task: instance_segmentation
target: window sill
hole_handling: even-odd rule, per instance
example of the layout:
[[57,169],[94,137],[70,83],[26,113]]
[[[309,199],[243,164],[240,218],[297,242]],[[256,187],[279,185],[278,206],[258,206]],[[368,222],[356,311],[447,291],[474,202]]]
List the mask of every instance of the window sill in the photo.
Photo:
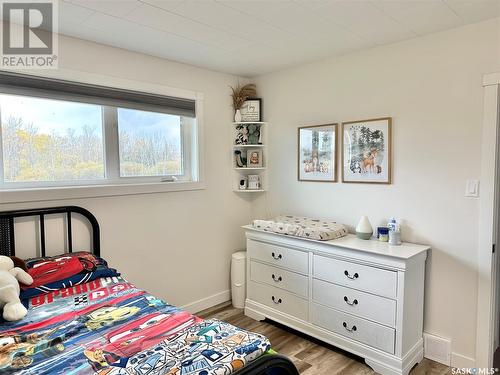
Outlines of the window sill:
[[91,186],[79,186],[57,187],[30,189],[24,189],[6,190],[0,191],[0,203],[15,203],[72,199],[133,195],[142,194],[148,194],[168,192],[183,191],[202,190],[206,188],[204,182],[180,182],[158,182],[150,183],[122,184]]

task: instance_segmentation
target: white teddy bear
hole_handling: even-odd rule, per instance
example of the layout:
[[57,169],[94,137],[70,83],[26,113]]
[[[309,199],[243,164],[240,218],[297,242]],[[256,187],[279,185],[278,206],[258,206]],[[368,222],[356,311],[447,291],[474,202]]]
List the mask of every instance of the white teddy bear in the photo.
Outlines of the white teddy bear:
[[3,307],[3,318],[8,321],[14,321],[22,319],[27,314],[27,310],[21,302],[19,297],[20,291],[19,281],[27,286],[33,283],[32,277],[22,269],[14,266],[14,262],[10,257],[4,256],[0,256],[0,308]]

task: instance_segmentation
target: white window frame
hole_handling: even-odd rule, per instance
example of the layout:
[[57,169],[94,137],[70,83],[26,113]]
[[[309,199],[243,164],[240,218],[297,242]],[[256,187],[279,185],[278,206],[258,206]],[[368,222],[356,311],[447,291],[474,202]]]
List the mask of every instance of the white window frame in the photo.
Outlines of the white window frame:
[[[183,163],[184,176],[176,176],[176,181],[170,176],[120,177],[118,141],[118,131],[110,131],[104,127],[117,126],[116,118],[112,121],[104,121],[104,116],[112,116],[116,111],[110,111],[109,107],[103,106],[103,124],[105,173],[105,178],[97,180],[88,180],[27,183],[17,182],[3,183],[3,156],[0,125],[0,203],[10,203],[110,196],[133,194],[141,194],[188,190],[197,190],[205,188],[203,177],[203,143],[203,94],[176,89],[170,89],[163,86],[125,80],[120,80],[113,78],[114,84],[108,86],[132,90],[138,90],[196,100],[196,117],[190,125],[183,124],[181,128],[183,144],[182,143]],[[92,75],[92,79],[87,79],[86,83],[99,83],[106,82],[105,77]],[[31,95],[26,91],[26,96],[40,97],[40,95]],[[0,89],[0,93],[9,93]],[[58,72],[64,77],[65,72]]]

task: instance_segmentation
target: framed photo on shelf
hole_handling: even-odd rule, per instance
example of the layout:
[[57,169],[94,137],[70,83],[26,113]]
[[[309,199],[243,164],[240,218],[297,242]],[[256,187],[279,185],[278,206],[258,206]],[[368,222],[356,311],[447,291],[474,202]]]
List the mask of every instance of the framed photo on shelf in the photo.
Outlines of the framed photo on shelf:
[[366,120],[346,122],[342,123],[342,181],[348,183],[370,183],[391,184],[391,179],[392,163],[391,159],[392,151],[392,141],[391,136],[392,118],[386,117]]
[[263,154],[262,149],[258,148],[249,148],[247,151],[247,165],[245,165],[249,168],[258,168],[263,167]]
[[262,122],[262,100],[259,98],[252,98],[254,99],[249,99],[245,101],[240,109],[241,117],[242,122]]
[[337,163],[336,159],[337,129],[337,124],[331,124],[311,126],[307,126],[298,128],[298,181],[336,182],[336,177]]

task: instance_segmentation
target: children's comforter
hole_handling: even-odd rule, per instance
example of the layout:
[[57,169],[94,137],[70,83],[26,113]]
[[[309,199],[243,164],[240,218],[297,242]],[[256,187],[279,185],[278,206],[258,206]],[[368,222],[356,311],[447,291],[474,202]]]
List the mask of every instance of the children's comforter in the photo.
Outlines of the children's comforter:
[[267,351],[270,347],[269,341],[263,336],[245,331],[219,320],[203,320],[163,301],[135,287],[119,276],[97,278],[91,281],[74,283],[70,286],[39,294],[23,301],[28,308],[28,315],[20,322],[3,322],[0,326],[0,373],[43,374],[137,374],[200,375],[231,374]]

